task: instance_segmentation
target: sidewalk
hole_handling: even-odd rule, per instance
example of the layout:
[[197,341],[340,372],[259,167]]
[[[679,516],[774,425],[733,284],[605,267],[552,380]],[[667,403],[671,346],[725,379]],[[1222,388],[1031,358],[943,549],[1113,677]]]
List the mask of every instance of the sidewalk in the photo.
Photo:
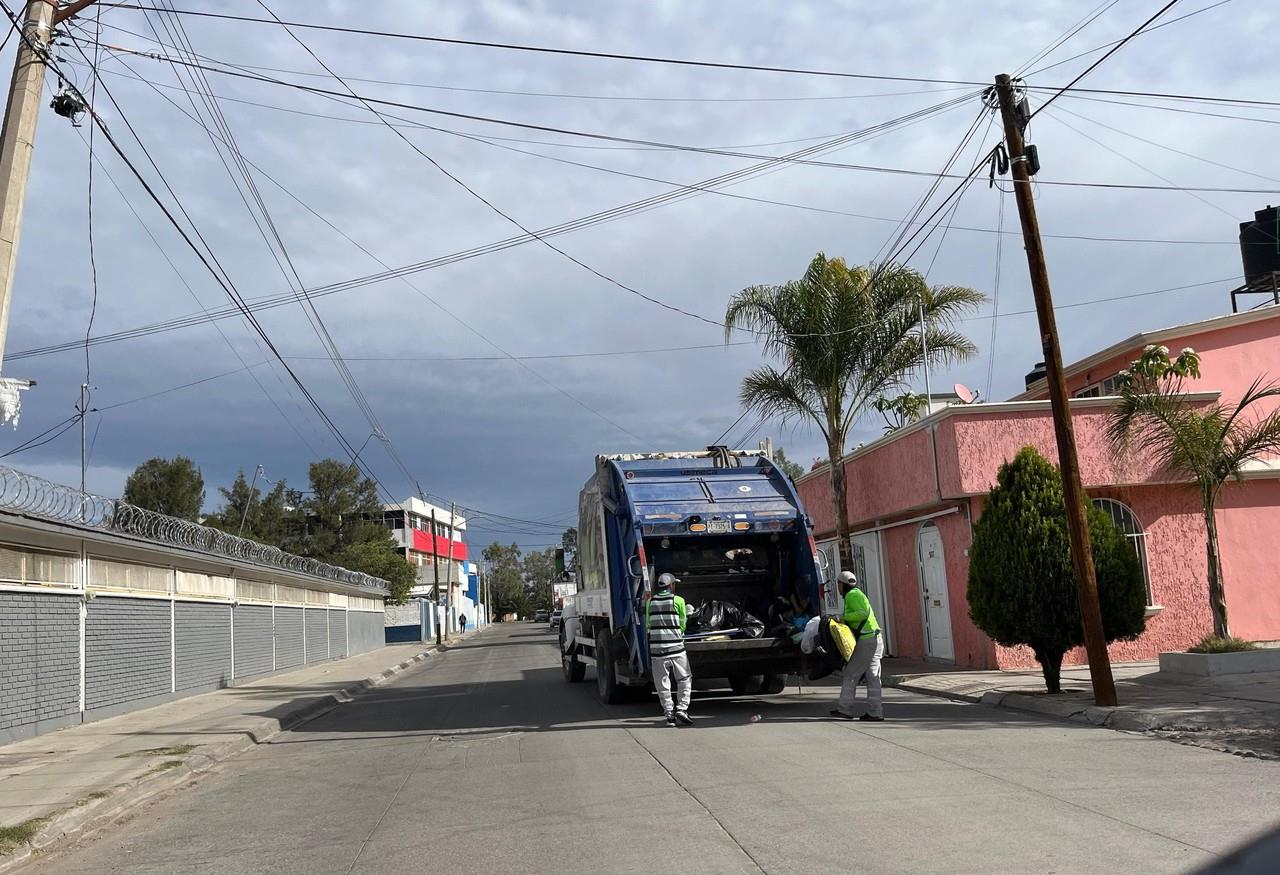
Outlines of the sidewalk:
[[0,746],[0,872],[12,867],[38,849],[71,834],[88,832],[117,818],[131,808],[183,784],[198,773],[387,680],[437,652],[435,643],[394,644],[371,652],[268,677],[246,685],[219,690]]
[[1146,732],[1170,739],[1259,758],[1280,759],[1280,671],[1204,678],[1160,674],[1156,660],[1113,664],[1119,707],[1098,707],[1093,704],[1088,666],[1062,667],[1062,695],[1047,696],[1040,671],[984,671],[957,669],[917,661],[885,660],[885,685],[914,692],[1038,713],[1119,730]]

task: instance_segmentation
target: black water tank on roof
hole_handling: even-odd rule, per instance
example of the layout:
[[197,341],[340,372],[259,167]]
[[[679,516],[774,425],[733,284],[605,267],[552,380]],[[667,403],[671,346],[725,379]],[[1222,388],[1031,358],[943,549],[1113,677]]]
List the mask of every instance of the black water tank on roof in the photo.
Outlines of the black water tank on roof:
[[1046,377],[1046,367],[1044,362],[1038,362],[1032,370],[1025,375],[1025,387],[1028,389],[1036,382]]
[[1280,272],[1280,209],[1269,205],[1266,209],[1257,211],[1253,221],[1240,224],[1239,238],[1245,279],[1248,285],[1260,281],[1269,281],[1273,273]]

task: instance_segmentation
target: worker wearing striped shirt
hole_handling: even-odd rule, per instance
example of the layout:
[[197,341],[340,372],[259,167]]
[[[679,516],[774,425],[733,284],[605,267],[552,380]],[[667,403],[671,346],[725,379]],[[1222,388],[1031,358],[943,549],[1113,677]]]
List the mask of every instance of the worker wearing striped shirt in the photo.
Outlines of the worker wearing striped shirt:
[[[684,600],[672,592],[678,580],[672,573],[662,573],[656,581],[655,590],[646,607],[646,623],[652,676],[668,725],[693,725],[687,713],[691,696],[691,672],[684,643],[684,634],[686,626],[686,608]],[[672,676],[676,681],[676,697],[672,695]]]

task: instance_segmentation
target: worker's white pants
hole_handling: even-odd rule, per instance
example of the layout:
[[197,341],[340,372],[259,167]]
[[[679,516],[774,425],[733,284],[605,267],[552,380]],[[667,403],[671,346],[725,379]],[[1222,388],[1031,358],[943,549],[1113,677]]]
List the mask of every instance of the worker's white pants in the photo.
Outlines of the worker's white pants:
[[856,704],[857,686],[861,678],[865,675],[867,691],[867,706],[866,713],[876,716],[883,716],[881,676],[881,662],[884,650],[883,635],[877,635],[859,638],[849,661],[842,670],[842,681],[841,692],[837,708],[845,714],[852,715]]
[[[691,671],[686,651],[668,656],[653,655],[651,662],[651,670],[659,699],[665,714],[670,714],[674,711],[687,712],[691,696]],[[673,709],[672,680],[673,674],[677,685],[677,692]]]

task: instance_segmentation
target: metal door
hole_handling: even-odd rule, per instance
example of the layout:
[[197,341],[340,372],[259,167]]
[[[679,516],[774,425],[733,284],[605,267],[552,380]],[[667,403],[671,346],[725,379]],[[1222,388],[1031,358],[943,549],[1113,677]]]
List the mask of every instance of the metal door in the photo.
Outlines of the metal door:
[[918,535],[917,552],[925,631],[925,653],[930,658],[953,661],[954,655],[950,616],[944,551],[940,532],[932,522],[927,522],[922,525]]

